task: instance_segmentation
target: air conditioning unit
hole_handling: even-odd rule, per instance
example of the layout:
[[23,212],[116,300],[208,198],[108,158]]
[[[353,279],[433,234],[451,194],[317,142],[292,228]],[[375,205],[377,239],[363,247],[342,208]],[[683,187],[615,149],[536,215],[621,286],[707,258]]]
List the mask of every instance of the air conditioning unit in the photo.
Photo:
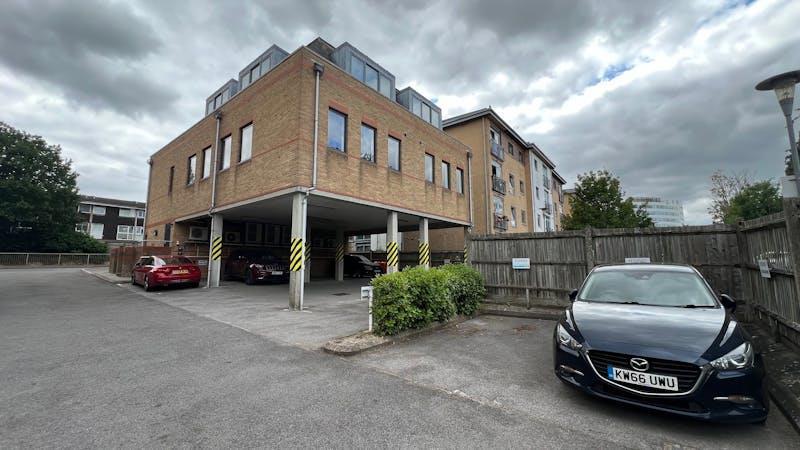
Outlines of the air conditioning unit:
[[206,227],[194,226],[190,226],[188,241],[208,241],[208,228]]
[[224,237],[223,239],[225,243],[239,243],[241,239],[240,237],[240,233],[238,232],[232,232],[228,231],[230,232],[224,232]]

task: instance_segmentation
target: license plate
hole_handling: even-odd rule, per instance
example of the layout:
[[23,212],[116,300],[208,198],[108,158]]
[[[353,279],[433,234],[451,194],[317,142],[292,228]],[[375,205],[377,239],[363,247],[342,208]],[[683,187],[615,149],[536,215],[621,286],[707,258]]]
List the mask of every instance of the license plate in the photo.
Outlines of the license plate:
[[609,379],[621,382],[663,390],[678,391],[678,382],[676,377],[635,371],[608,366],[607,371],[607,375]]
[[173,269],[172,274],[187,274],[190,272],[187,270],[174,270]]
[[278,276],[283,275],[283,271],[273,271],[272,274],[274,276]]

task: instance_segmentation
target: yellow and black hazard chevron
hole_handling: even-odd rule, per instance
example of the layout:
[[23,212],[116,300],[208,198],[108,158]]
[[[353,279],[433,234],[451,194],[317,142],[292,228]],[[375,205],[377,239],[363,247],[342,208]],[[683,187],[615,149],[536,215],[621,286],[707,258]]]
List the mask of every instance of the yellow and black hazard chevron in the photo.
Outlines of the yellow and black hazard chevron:
[[399,257],[399,251],[397,242],[392,241],[387,243],[387,266],[391,267],[395,267],[398,265]]
[[469,253],[468,247],[469,246],[465,245],[463,253],[464,262],[466,263],[468,261]]
[[428,266],[430,262],[430,251],[429,244],[424,242],[419,242],[419,265]]
[[215,261],[220,260],[222,253],[222,236],[218,236],[213,238],[212,242],[211,251],[211,259]]
[[336,253],[336,261],[340,261],[343,260],[344,254],[344,247],[343,243],[339,243],[337,244]]
[[305,246],[305,260],[308,261],[310,260],[311,254],[311,245],[310,243]]
[[301,238],[292,238],[290,248],[290,270],[295,272],[299,271],[303,268],[304,262],[304,240]]

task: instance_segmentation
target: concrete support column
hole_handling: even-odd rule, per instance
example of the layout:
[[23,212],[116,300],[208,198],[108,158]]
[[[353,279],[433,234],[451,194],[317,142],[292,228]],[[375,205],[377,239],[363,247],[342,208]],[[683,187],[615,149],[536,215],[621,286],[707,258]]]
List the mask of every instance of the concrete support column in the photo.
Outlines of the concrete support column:
[[303,282],[304,278],[305,256],[304,243],[306,215],[306,196],[303,192],[292,193],[292,221],[290,251],[290,277],[289,308],[295,310],[302,310],[303,306],[304,286]]
[[430,257],[429,234],[428,230],[429,220],[426,218],[421,218],[419,222],[419,265],[430,269]]
[[335,281],[343,281],[344,271],[344,266],[345,242],[345,238],[343,230],[336,230],[336,242],[337,244],[335,258]]
[[304,283],[310,283],[311,265],[311,246],[310,231],[307,231],[305,241],[305,250],[304,273]]
[[223,228],[223,216],[217,213],[211,215],[211,222],[209,254],[207,281],[207,287],[218,287],[220,283],[221,273],[222,238]]
[[396,211],[389,211],[387,218],[387,273],[393,273],[398,271],[399,265],[399,254],[398,231],[398,216]]

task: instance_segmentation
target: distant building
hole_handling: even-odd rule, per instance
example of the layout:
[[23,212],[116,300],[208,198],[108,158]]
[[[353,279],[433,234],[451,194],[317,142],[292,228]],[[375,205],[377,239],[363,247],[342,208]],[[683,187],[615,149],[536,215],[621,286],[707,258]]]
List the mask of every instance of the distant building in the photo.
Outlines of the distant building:
[[672,227],[684,225],[684,215],[683,206],[681,202],[673,200],[666,200],[659,197],[632,197],[633,201],[636,208],[643,207],[657,227]]
[[75,226],[75,230],[88,234],[112,247],[141,242],[143,238],[144,228],[144,221],[146,213],[146,204],[142,202],[105,198],[81,195],[78,211],[80,220]]
[[[352,253],[382,252],[386,252],[387,238],[386,233],[382,233],[378,234],[372,234],[356,235],[348,237],[348,251]],[[403,233],[398,233],[400,249],[402,252],[403,242]]]

